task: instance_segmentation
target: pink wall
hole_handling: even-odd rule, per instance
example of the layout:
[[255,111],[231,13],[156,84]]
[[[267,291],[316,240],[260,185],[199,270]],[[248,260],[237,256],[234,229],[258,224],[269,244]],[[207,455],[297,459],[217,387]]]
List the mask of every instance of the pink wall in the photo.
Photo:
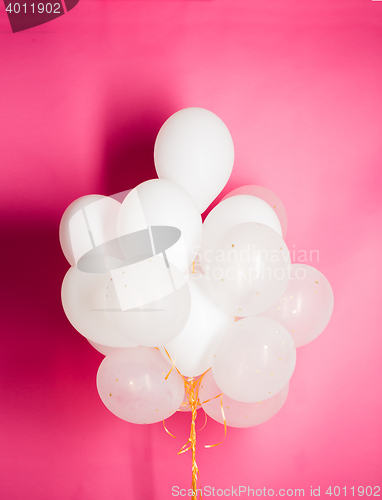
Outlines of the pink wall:
[[177,439],[168,436],[161,425],[137,426],[120,421],[103,406],[96,392],[95,375],[102,357],[67,322],[60,304],[60,284],[68,266],[58,245],[58,225],[62,212],[74,198],[90,193],[113,194],[155,176],[152,157],[154,140],[161,124],[175,111],[188,106],[204,106],[220,116],[232,132],[236,149],[235,170],[223,194],[244,183],[262,184],[279,194],[290,216],[287,243],[291,249],[319,250],[320,262],[312,262],[330,279],[335,295],[335,310],[328,328],[316,341],[298,350],[297,367],[290,384],[290,394],[282,411],[267,423],[253,429],[229,429],[224,445],[206,450],[203,445],[221,441],[224,428],[211,420],[199,435],[198,462],[202,486],[286,489],[320,487],[322,497],[329,486],[355,486],[374,486],[382,483],[381,317],[382,113],[382,3],[369,0],[234,0],[164,1],[82,0],[73,11],[48,24],[12,35],[4,8],[0,7],[0,197],[2,250],[1,403],[0,459],[2,474],[0,496],[5,499],[93,500],[116,499],[170,499],[172,485],[190,486],[190,455],[176,455],[188,436],[189,415],[177,414],[166,422]]

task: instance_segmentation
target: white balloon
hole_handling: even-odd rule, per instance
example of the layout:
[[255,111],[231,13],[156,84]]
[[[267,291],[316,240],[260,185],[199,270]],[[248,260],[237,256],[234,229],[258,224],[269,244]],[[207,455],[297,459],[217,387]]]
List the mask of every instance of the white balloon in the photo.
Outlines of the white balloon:
[[320,335],[324,330],[329,322],[333,311],[334,301],[333,292],[330,283],[322,273],[313,267],[305,264],[292,264],[289,283],[282,297],[269,309],[264,312],[264,315],[277,321],[283,325],[289,332],[294,340],[296,347],[300,347],[309,343]]
[[214,355],[212,367],[213,375],[218,386],[225,395],[237,401],[248,403],[258,402],[272,397],[285,387],[292,375],[296,364],[296,349],[292,338],[286,329],[280,324],[269,318],[257,316],[238,320],[222,337]]
[[232,227],[242,223],[253,222],[260,223],[270,227],[282,237],[282,230],[280,222],[274,210],[264,201],[257,197],[249,195],[238,195],[226,199],[221,202],[209,213],[204,222],[203,227],[203,231],[202,244],[200,252],[202,269],[205,269],[206,264],[204,255],[214,247],[223,233]]
[[76,330],[89,340],[105,346],[118,347],[132,347],[136,345],[125,338],[114,326],[106,309],[106,291],[110,278],[109,274],[104,274],[86,273],[79,270],[75,267],[71,267],[68,271],[64,278],[61,291],[62,303],[65,313],[70,322]]
[[105,356],[116,349],[116,348],[99,344],[88,339],[87,340],[92,346],[92,347]]
[[230,398],[221,391],[216,384],[211,369],[204,376],[201,382],[199,393],[199,399],[205,412],[212,418],[224,425],[224,420],[222,412],[222,406],[227,427],[228,426],[242,428],[249,427],[261,424],[267,421],[271,418],[281,409],[287,398],[289,387],[289,383],[279,392],[272,397],[260,402],[248,403],[239,402]]
[[[156,179],[144,182],[131,191],[123,201],[118,220],[118,235],[121,236],[144,230],[153,226],[170,226],[180,230],[180,238],[170,248],[166,249],[166,258],[182,272],[186,272],[193,261],[200,247],[202,235],[202,223],[200,214],[194,201],[188,193],[181,187],[168,180]],[[159,253],[153,246],[154,254]]]
[[98,246],[117,237],[117,219],[121,204],[114,199],[106,196],[98,195],[88,195],[80,198],[71,203],[65,211],[60,222],[59,233],[59,237],[62,250],[65,256],[71,265],[76,265],[79,259],[89,251]]
[[281,225],[283,238],[285,239],[287,230],[288,220],[286,210],[281,200],[274,192],[267,188],[263,186],[255,185],[244,185],[246,186],[241,186],[228,193],[223,199],[222,201],[232,196],[241,195],[249,195],[254,196],[261,199],[267,203],[274,211],[277,216],[279,220]]
[[215,298],[221,307],[232,314],[241,317],[253,316],[261,313],[275,304],[284,292],[289,282],[290,258],[287,246],[280,236],[271,228],[262,224],[246,222],[232,227],[223,234],[212,251],[206,263],[206,274],[211,280],[211,285]]
[[[212,364],[213,355],[217,345],[226,328],[233,324],[235,320],[234,316],[227,313],[218,307],[214,299],[209,288],[210,284],[206,276],[199,274],[190,274],[188,282],[191,294],[191,309],[189,318],[184,328],[176,338],[164,346],[168,352],[172,360],[183,375],[189,377],[195,377],[201,374],[210,368]],[[169,363],[171,362],[163,347],[159,347],[162,353]]]
[[[182,330],[186,324],[190,311],[191,298],[188,284],[183,275],[176,268],[168,269],[164,266],[165,273],[151,273],[150,264],[154,264],[154,259],[149,259],[147,266],[137,265],[128,266],[127,270],[133,267],[140,267],[136,279],[130,280],[126,278],[126,287],[124,281],[125,272],[119,270],[113,273],[114,279],[110,280],[106,292],[106,303],[112,323],[128,340],[142,346],[151,347],[160,346],[174,339]],[[121,309],[124,302],[124,291],[130,288],[132,293],[141,305],[127,309]],[[152,290],[160,292],[158,299],[152,300]],[[123,273],[118,290],[118,272]],[[145,286],[139,286],[145,281]],[[179,281],[179,287],[174,286]]]
[[141,424],[155,423],[168,418],[177,411],[183,400],[185,391],[184,382],[181,376],[174,369],[166,377],[167,364],[158,350],[145,347],[137,347],[132,349],[117,349],[107,355],[101,363],[97,373],[97,388],[102,401],[112,413],[122,419],[132,423]]
[[228,129],[222,120],[213,113],[205,109],[195,107],[181,110],[171,116],[164,124],[160,130],[156,139],[154,151],[154,160],[157,173],[159,178],[169,180],[178,184],[188,191],[197,203],[200,213],[204,212],[209,205],[223,189],[231,174],[234,161],[234,150],[233,141]]

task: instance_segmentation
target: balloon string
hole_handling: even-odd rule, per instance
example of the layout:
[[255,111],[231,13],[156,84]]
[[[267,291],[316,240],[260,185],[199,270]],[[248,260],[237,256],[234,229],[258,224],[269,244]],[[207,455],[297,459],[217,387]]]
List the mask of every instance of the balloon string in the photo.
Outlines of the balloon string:
[[[223,394],[220,395],[221,411],[224,423],[224,437],[222,441],[216,444],[209,445],[205,445],[206,448],[210,448],[215,447],[221,445],[224,441],[226,437],[227,432],[227,428],[225,415],[223,407]],[[211,398],[214,399],[216,398]]]
[[218,394],[217,396],[210,398],[209,399],[202,402],[201,404],[204,404],[209,402],[213,400],[213,399],[217,399],[217,398],[222,396],[222,393]]
[[[206,370],[197,380],[193,377],[188,378],[182,375],[177,368],[168,351],[164,348],[165,351],[172,365],[171,369],[165,378],[167,379],[174,368],[184,380],[185,391],[188,401],[188,405],[191,410],[191,426],[189,439],[182,447],[177,454],[179,455],[191,450],[192,455],[192,499],[197,500],[197,487],[199,476],[199,471],[196,460],[196,424],[197,410],[201,403],[199,399],[199,389],[203,378],[209,370]],[[225,432],[223,440],[219,443],[211,445],[205,445],[206,448],[216,447],[223,443],[225,439],[227,431],[226,421],[223,406],[223,394],[220,394],[206,401],[207,402],[218,397],[221,399],[221,408],[224,424],[224,432]],[[177,438],[167,430],[164,420],[163,422],[164,428],[168,434],[174,438]],[[207,416],[205,412],[205,422],[200,431],[206,426],[207,420]],[[199,498],[202,499],[201,490],[199,488]],[[186,406],[183,402],[181,406]]]
[[[188,441],[181,449],[177,454],[181,454],[191,449],[192,457],[192,498],[196,500],[197,498],[197,486],[199,471],[196,461],[196,429],[195,425],[197,413],[198,401],[198,392],[200,384],[200,379],[196,381],[193,377],[188,379],[184,378],[186,395],[187,395],[189,404],[191,409],[192,418],[191,425],[190,436]],[[201,493],[200,496],[201,499]]]
[[204,429],[207,423],[207,414],[204,410],[205,420],[205,421],[203,425],[198,431],[199,432]]
[[163,347],[172,364],[172,366],[170,370],[166,376],[165,379],[166,381],[174,368],[179,374],[180,375],[184,378],[179,371],[175,365],[176,360],[176,356],[175,359],[174,361],[173,361],[170,355],[165,347]]
[[172,437],[175,438],[177,437],[173,435],[167,428],[164,419],[163,422],[162,420],[165,431]]

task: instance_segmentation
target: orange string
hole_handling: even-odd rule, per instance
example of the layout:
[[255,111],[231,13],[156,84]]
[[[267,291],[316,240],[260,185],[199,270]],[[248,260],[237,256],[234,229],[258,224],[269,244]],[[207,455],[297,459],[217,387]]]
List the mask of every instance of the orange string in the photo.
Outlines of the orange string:
[[164,419],[163,422],[162,420],[165,431],[172,437],[175,438],[177,437],[173,435],[167,428]]
[[[223,418],[224,424],[224,437],[222,441],[216,444],[209,445],[205,445],[206,448],[210,448],[218,446],[222,444],[226,438],[227,430],[226,420],[223,407],[223,394],[220,395],[221,403],[221,410]],[[212,399],[214,399],[213,397]]]
[[[182,375],[177,368],[168,351],[164,348],[165,351],[170,360],[172,366],[165,379],[167,379],[174,368],[183,378],[186,396],[187,396],[188,402],[183,402],[181,406],[188,406],[191,410],[191,427],[189,439],[182,447],[177,454],[179,455],[191,450],[192,455],[192,499],[197,500],[197,486],[199,475],[199,470],[196,461],[196,428],[195,424],[197,415],[197,410],[202,404],[199,399],[199,391],[202,379],[209,370],[205,371],[197,380],[193,377],[188,378]],[[224,437],[222,441],[216,444],[209,445],[205,445],[206,448],[216,447],[223,443],[225,439],[227,431],[226,421],[222,402],[223,394],[220,394],[202,403],[210,401],[219,397],[221,398],[221,408],[224,424]],[[164,428],[168,434],[174,438],[177,438],[167,430],[164,420],[163,422]],[[200,430],[205,428],[207,421],[207,415],[205,412],[205,422]],[[201,500],[201,490],[199,490]]]

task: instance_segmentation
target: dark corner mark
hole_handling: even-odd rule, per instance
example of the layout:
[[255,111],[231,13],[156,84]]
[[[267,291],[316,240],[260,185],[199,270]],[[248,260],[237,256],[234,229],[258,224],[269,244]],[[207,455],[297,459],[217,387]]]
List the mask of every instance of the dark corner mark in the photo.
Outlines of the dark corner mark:
[[79,0],[3,0],[13,34],[14,33],[22,31],[44,24],[64,15],[75,7],[79,2]]

